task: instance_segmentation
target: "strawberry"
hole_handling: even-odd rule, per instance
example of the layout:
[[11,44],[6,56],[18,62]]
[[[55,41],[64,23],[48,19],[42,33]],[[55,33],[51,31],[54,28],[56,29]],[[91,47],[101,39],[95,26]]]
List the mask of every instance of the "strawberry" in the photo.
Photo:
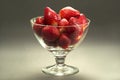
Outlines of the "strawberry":
[[75,18],[77,17],[72,17],[69,19],[69,23],[72,24],[86,24],[87,22],[87,20],[84,14],[82,12],[79,17]]
[[56,12],[49,7],[46,7],[44,11],[44,16],[45,24],[48,25],[58,25],[59,18],[60,18]]
[[81,25],[82,24],[86,24],[87,23],[87,19],[85,15],[82,13],[81,12],[79,19],[78,19]]
[[70,18],[71,17],[79,17],[80,16],[80,12],[77,10],[69,6],[62,8],[59,12],[59,16],[60,14],[61,18],[66,18],[68,21]]
[[59,38],[60,34],[59,30],[55,27],[53,26],[47,26],[43,28],[42,31],[42,35],[43,39],[46,39],[48,41],[52,41],[50,42],[54,41]]
[[59,21],[59,26],[65,26],[69,25],[69,21],[68,23],[67,19],[64,18]]
[[64,27],[67,27],[69,25],[69,21],[68,23],[67,19],[64,18],[60,20],[58,25],[60,26],[58,28],[61,33],[64,31]]
[[41,36],[41,33],[43,26],[38,24],[34,24],[33,29],[38,36]]
[[69,20],[70,25],[73,25],[78,24],[79,26],[80,23],[78,19],[74,17],[71,17]]
[[87,26],[86,22],[87,24],[87,19],[85,15],[82,13],[81,12],[79,19],[78,20],[83,28],[83,30],[85,30]]
[[49,41],[44,39],[45,44],[49,46],[52,46],[57,47],[57,41]]
[[39,37],[40,35],[41,37],[41,33],[43,26],[39,24],[44,24],[43,21],[44,23],[44,18],[42,17],[37,17],[35,21],[35,23],[33,27],[33,29]]
[[72,25],[76,24],[80,25],[81,28],[82,26],[84,31],[87,26],[86,22],[87,24],[87,20],[84,14],[82,14],[81,12],[80,17],[76,18],[75,17],[71,17],[69,20],[70,25]]
[[74,40],[78,40],[80,36],[81,36],[83,32],[83,28],[78,25],[73,25],[69,27],[66,27],[64,32],[71,40],[71,44],[74,44]]
[[61,35],[58,41],[58,45],[64,49],[68,48],[71,43],[71,41],[65,34],[61,34]]
[[77,31],[73,34],[71,35],[72,39],[71,37],[72,40],[71,45],[73,45],[77,43],[80,39],[83,33],[83,27],[79,27],[78,25],[78,31]]
[[35,23],[40,24],[44,24],[44,17],[37,17]]
[[78,43],[81,38],[82,35],[77,36],[76,38],[72,39],[71,45],[73,45],[77,43]]

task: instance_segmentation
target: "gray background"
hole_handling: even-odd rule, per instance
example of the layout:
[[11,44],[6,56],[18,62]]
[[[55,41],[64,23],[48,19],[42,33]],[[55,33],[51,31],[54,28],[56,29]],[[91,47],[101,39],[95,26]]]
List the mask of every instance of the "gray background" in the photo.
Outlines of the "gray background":
[[[120,35],[119,37],[120,31],[120,0],[0,0],[0,80],[48,80],[51,78],[52,80],[56,80],[56,78],[59,80],[113,80],[120,80]],[[81,45],[75,50],[71,52],[68,56],[65,63],[76,66],[80,69],[79,73],[73,76],[61,77],[63,78],[54,77],[45,75],[41,72],[41,68],[48,65],[54,64],[54,59],[52,55],[47,51],[41,47],[36,39],[33,34],[29,20],[33,17],[40,16],[38,15],[43,15],[43,11],[45,6],[48,6],[58,12],[60,9],[66,6],[71,6],[79,10],[87,16],[91,21],[90,28],[88,33],[85,39]]]

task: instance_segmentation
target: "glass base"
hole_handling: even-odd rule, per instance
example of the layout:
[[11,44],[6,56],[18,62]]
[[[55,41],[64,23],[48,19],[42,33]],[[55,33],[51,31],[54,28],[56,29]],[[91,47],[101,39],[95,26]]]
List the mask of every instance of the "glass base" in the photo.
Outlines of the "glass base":
[[42,71],[46,74],[54,75],[55,76],[62,76],[75,74],[79,72],[79,69],[75,67],[67,65],[61,66],[53,65],[51,66],[47,66],[49,67],[42,68]]

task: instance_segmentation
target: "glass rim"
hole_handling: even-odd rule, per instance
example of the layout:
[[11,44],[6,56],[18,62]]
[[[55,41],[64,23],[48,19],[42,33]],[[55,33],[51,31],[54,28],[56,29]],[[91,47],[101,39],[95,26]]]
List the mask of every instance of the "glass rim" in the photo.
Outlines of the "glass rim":
[[[35,25],[44,26],[51,26],[58,27],[62,27],[64,26],[54,25],[47,25],[35,23],[36,18],[40,17],[44,17],[42,16],[36,16],[38,17],[34,17],[30,19],[30,22]],[[84,24],[76,24],[78,25],[80,26],[85,25],[89,25],[91,21],[91,20],[87,18],[87,20],[88,22]],[[68,25],[65,27],[69,26],[68,27],[76,25],[75,23],[74,25]]]

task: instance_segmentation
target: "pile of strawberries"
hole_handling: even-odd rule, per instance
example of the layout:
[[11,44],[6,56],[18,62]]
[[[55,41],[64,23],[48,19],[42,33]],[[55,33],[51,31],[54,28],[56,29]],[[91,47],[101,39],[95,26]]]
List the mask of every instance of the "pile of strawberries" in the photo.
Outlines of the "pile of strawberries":
[[87,27],[86,24],[88,22],[86,16],[82,13],[81,13],[77,10],[69,6],[62,8],[59,12],[58,14],[53,10],[49,7],[46,7],[44,10],[44,16],[37,17],[34,24],[33,29],[37,35],[43,39],[46,44],[46,45],[51,46],[57,47],[58,46],[64,49],[68,48],[71,45],[73,45],[77,43],[80,39],[86,27]]

